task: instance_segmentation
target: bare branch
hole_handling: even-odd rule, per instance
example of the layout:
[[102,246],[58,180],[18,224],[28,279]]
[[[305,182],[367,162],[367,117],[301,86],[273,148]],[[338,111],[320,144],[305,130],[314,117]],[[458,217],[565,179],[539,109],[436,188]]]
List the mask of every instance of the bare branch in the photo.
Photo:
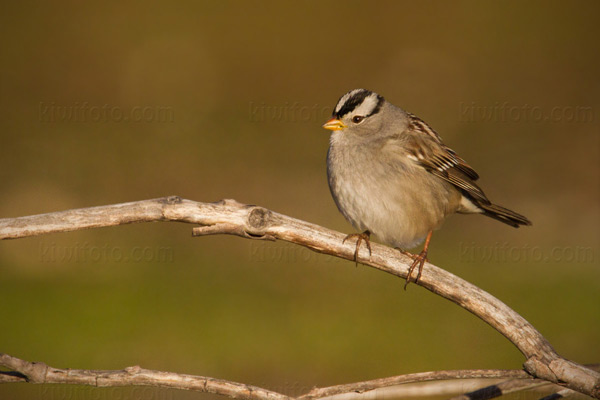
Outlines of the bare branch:
[[[277,213],[261,207],[241,204],[233,200],[225,200],[215,203],[204,203],[181,199],[176,196],[165,198],[74,210],[24,217],[0,220],[0,239],[13,239],[51,233],[118,225],[137,222],[164,221],[176,221],[198,224],[203,226],[194,230],[194,235],[231,234],[254,239],[282,240],[301,245],[318,252],[352,260],[354,255],[354,243],[343,243],[344,234]],[[511,341],[526,357],[524,367],[532,376],[569,387],[574,390],[596,397],[600,397],[600,373],[560,357],[545,338],[526,320],[499,300],[481,289],[430,263],[425,263],[419,285],[457,304],[485,321]],[[369,258],[359,257],[361,263],[405,279],[411,259],[392,248],[372,243],[372,254]]]
[[378,388],[374,390],[360,393],[356,392],[335,395],[325,398],[328,400],[376,400],[427,397],[445,397],[455,395],[467,391],[473,391],[486,385],[486,382],[497,383],[502,380],[491,378],[477,378],[475,379],[460,379],[433,381],[410,383],[382,388]]
[[[104,370],[57,369],[40,362],[29,362],[0,352],[0,365],[14,371],[0,371],[0,383],[15,382],[27,382],[39,384],[56,383],[94,386],[101,387],[117,387],[129,385],[163,387],[218,394],[233,398],[257,400],[293,400],[290,396],[254,386],[213,378],[144,369],[138,366],[128,367],[122,370]],[[535,381],[523,370],[457,370],[455,371],[440,371],[411,374],[324,388],[316,388],[294,400],[314,400],[329,396],[360,393],[409,383],[455,379],[492,378],[520,378],[530,383]]]
[[308,393],[299,397],[298,400],[311,400],[346,393],[361,393],[375,389],[410,383],[441,380],[460,379],[487,378],[518,378],[525,379],[530,382],[534,380],[524,371],[522,370],[456,370],[452,371],[437,371],[409,374],[355,383],[334,386],[323,388],[315,388]]
[[[33,383],[57,383],[105,387],[115,387],[135,385],[174,388],[217,394],[233,398],[253,400],[290,400],[288,396],[254,386],[207,377],[173,373],[144,369],[138,366],[130,367],[118,371],[104,370],[57,369],[42,363],[32,363],[4,354],[0,354],[0,365],[7,367],[24,375],[18,381],[27,381]],[[4,372],[0,372],[0,382],[15,382],[15,376],[11,376]]]

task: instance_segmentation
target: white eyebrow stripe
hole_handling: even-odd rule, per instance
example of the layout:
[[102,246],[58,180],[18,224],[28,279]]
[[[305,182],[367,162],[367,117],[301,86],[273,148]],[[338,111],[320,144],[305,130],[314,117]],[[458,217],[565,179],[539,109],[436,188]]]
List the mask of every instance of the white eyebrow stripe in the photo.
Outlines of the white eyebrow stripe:
[[369,116],[378,104],[379,99],[376,93],[372,93],[366,97],[360,105],[354,110],[352,114],[354,115]]

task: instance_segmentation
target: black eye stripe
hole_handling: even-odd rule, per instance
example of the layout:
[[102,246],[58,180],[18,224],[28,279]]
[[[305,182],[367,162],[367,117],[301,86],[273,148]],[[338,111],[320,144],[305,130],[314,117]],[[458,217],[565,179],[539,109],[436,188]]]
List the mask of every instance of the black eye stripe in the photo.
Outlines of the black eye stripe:
[[[365,90],[361,90],[345,101],[345,102],[337,112],[334,110],[332,116],[339,119],[351,112],[355,110],[366,98],[373,94],[377,95],[377,104],[372,111],[368,115],[364,115],[365,118],[375,114],[379,112],[383,104],[384,100],[383,96],[378,95],[371,91]],[[340,98],[339,102],[345,95]]]

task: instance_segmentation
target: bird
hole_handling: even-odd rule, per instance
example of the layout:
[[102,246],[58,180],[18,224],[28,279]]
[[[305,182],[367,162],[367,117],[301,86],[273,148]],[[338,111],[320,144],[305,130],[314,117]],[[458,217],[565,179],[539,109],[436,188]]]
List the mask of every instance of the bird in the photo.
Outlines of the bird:
[[[331,131],[327,156],[327,174],[329,187],[336,206],[348,222],[361,233],[353,233],[346,236],[343,241],[356,237],[354,260],[357,264],[360,246],[364,241],[371,256],[371,233],[382,242],[395,248],[413,260],[408,270],[404,289],[411,280],[413,271],[419,268],[414,283],[419,281],[426,261],[433,231],[439,229],[446,218],[454,213],[469,214],[481,214],[516,228],[532,224],[525,216],[491,202],[476,182],[479,178],[478,173],[453,150],[444,144],[439,134],[420,118],[388,102],[383,96],[367,89],[354,89],[343,95],[336,104],[331,117],[322,127]],[[405,250],[413,248],[424,241],[423,250],[416,255]]]

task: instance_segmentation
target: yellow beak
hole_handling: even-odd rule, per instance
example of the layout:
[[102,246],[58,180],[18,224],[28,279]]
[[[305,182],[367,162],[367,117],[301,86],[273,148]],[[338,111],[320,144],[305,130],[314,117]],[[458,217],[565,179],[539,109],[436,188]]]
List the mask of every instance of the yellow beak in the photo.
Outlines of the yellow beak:
[[332,118],[332,119],[326,122],[322,127],[328,130],[335,131],[344,129],[346,126],[343,122],[338,119]]

